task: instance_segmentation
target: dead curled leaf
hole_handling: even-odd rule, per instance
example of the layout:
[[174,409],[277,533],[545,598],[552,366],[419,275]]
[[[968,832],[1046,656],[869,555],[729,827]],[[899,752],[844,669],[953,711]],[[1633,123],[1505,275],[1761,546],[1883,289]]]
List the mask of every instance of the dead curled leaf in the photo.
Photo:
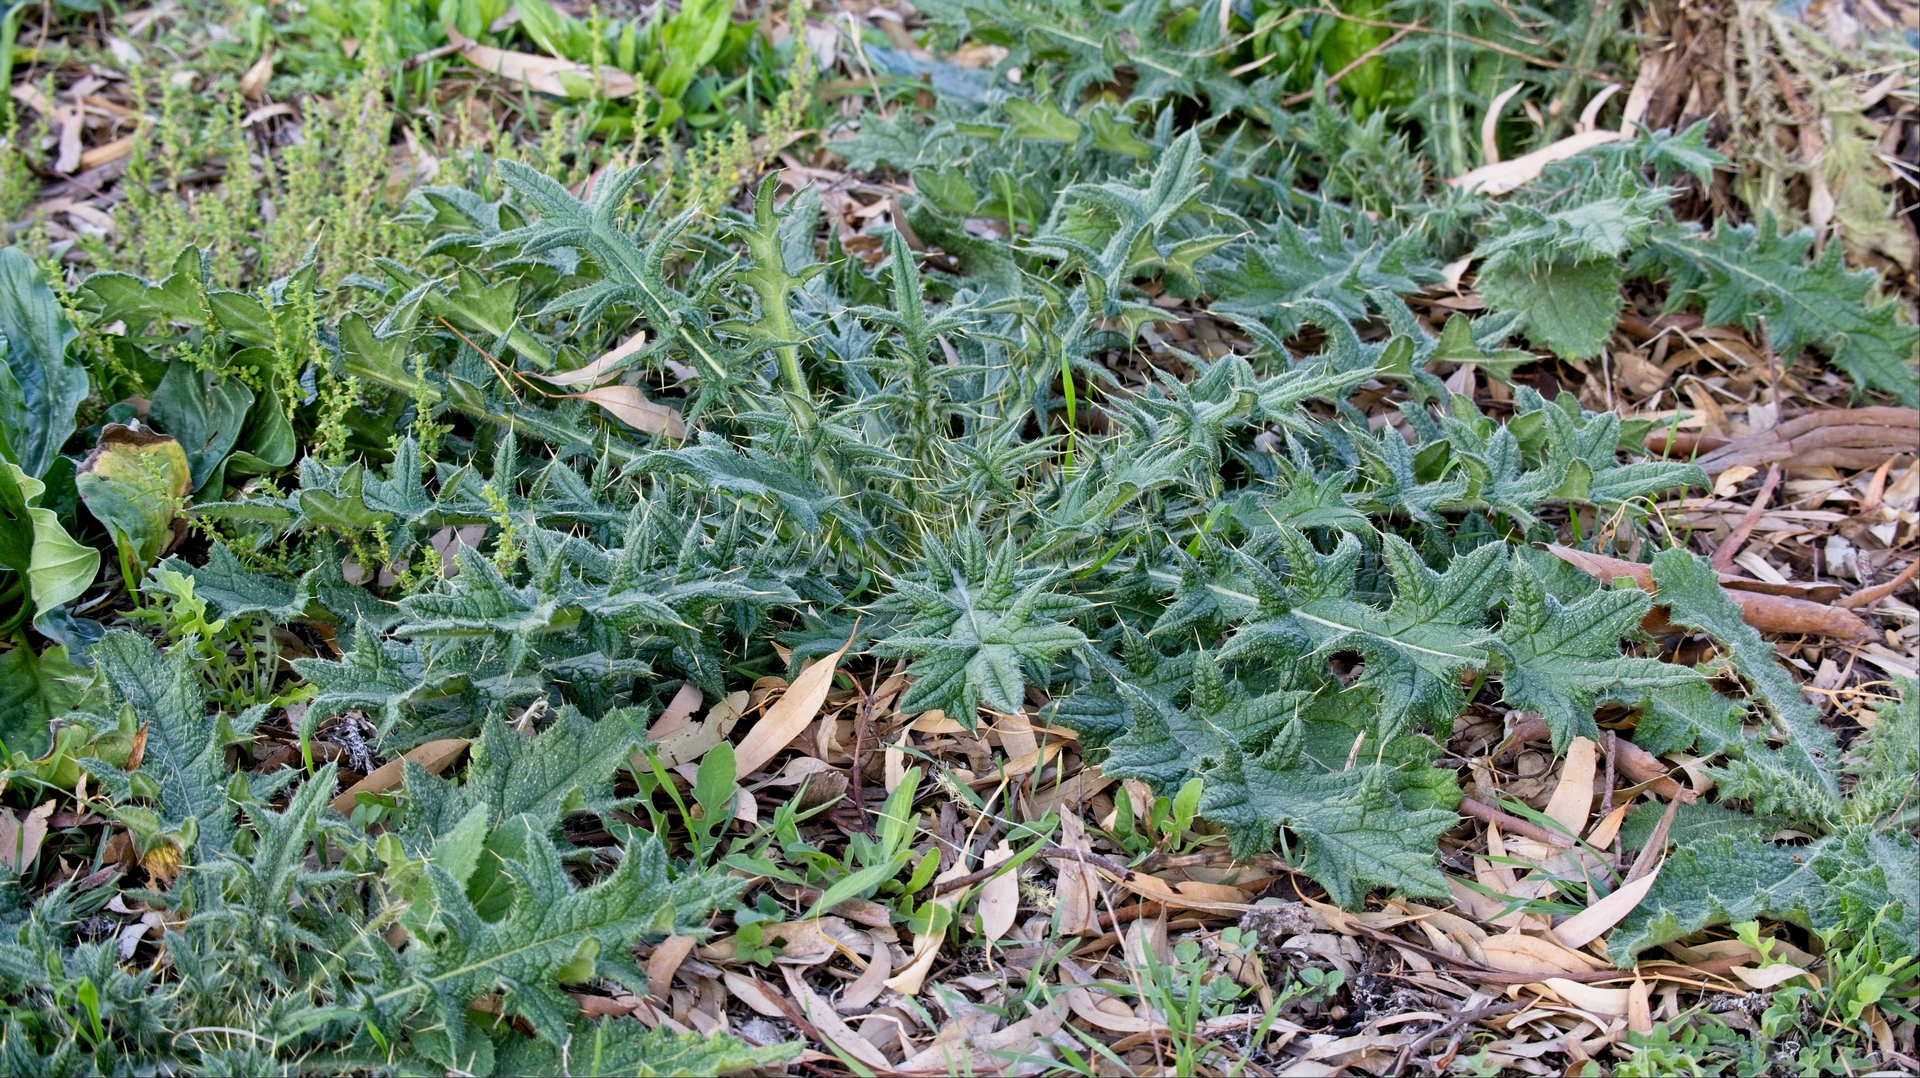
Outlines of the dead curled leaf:
[[[1869,640],[1877,636],[1858,615],[1838,607],[1783,595],[1764,594],[1736,586],[1744,581],[1721,575],[1722,590],[1741,608],[1743,622],[1762,632],[1786,634],[1815,634],[1851,640]],[[1651,566],[1553,544],[1541,544],[1541,548],[1604,583],[1622,577],[1632,580],[1640,589],[1654,595],[1656,591]],[[1662,612],[1658,623],[1647,628],[1658,629],[1666,623]]]
[[803,1016],[829,1044],[876,1071],[892,1071],[892,1064],[880,1050],[848,1026],[831,1005],[810,987],[797,969],[790,967],[782,967],[788,987]]
[[[587,97],[595,88],[596,70],[592,67],[550,57],[490,47],[466,40],[449,25],[447,33],[451,42],[459,47],[461,57],[474,66],[518,86],[523,85],[537,92],[562,97]],[[634,77],[614,67],[602,65],[598,71],[599,95],[606,98],[630,97],[638,91]]]
[[1579,913],[1572,916],[1554,928],[1553,935],[1558,942],[1569,948],[1580,948],[1608,931],[1634,910],[1647,895],[1659,873],[1657,867],[1646,875],[1624,885]]
[[[1016,871],[1006,871],[982,884],[978,908],[979,930],[989,947],[1005,935],[1013,925],[1018,913],[1019,901],[1019,877]],[[1010,844],[1003,840],[985,856],[983,867],[990,868],[1004,863],[1012,858],[1014,853]]]
[[848,648],[844,646],[839,650],[816,661],[805,669],[775,704],[771,706],[736,748],[736,778],[743,778],[757,770],[784,748],[812,722],[825,702],[838,664]]
[[642,331],[635,334],[622,344],[591,362],[575,370],[562,372],[536,373],[532,375],[554,385],[565,387],[596,385],[606,374],[619,368],[624,361],[640,351],[645,346],[646,333]]
[[0,811],[0,869],[18,875],[36,860],[49,830],[49,821],[55,806],[54,800],[48,800],[30,811],[16,814],[10,811]]
[[375,794],[395,789],[401,784],[404,768],[403,760],[411,760],[430,773],[437,774],[449,767],[467,748],[469,741],[463,737],[427,742],[406,753],[404,757],[388,761],[333,799],[329,806],[336,812],[346,815],[351,813],[357,804],[357,795],[362,793]]
[[677,410],[649,400],[638,386],[613,385],[594,388],[582,393],[564,395],[572,399],[586,400],[598,405],[626,426],[651,434],[659,434],[675,440],[683,440],[686,435],[684,420]]

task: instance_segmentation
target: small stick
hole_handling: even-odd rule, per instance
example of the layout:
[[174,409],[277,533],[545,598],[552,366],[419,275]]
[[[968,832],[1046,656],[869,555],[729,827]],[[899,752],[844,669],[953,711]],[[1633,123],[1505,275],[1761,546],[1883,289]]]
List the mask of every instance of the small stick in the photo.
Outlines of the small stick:
[[1891,595],[1913,580],[1920,569],[1920,561],[1912,562],[1896,577],[1891,581],[1858,591],[1835,601],[1833,605],[1849,609],[1867,606]]
[[1613,807],[1615,776],[1615,757],[1617,750],[1617,731],[1609,729],[1605,735],[1606,750],[1604,791],[1600,811],[1600,818],[1604,820],[1611,814]]
[[[1401,26],[1390,38],[1370,49],[1329,77],[1324,85],[1329,88],[1337,84],[1348,75],[1398,42],[1411,32],[1418,29],[1423,29],[1419,23]],[[1283,107],[1290,108],[1311,100],[1316,90],[1306,90],[1284,99],[1281,103]]]
[[[1132,870],[1126,866],[1103,856],[1057,847],[1049,847],[1040,851],[1036,856],[1049,859],[1077,861],[1103,869],[1124,879],[1132,874]],[[940,894],[964,888],[991,878],[1006,869],[1003,862],[952,879],[935,884],[933,894]]]
[[1573,848],[1574,840],[1564,835],[1557,834],[1491,806],[1471,798],[1462,798],[1459,804],[1460,812],[1489,823],[1496,823],[1506,832],[1538,841],[1563,849]]
[[1739,524],[1720,547],[1715,551],[1710,560],[1712,567],[1718,572],[1730,572],[1734,558],[1751,535],[1764,514],[1768,502],[1779,482],[1781,475],[1780,464],[1776,461],[1770,464],[1762,487]]

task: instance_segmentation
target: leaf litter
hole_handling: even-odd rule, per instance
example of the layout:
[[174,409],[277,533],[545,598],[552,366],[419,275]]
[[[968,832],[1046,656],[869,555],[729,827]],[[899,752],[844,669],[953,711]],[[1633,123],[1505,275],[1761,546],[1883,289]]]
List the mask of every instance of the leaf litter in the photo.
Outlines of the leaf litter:
[[[79,489],[136,583],[156,560],[171,597],[143,615],[166,654],[120,625],[92,648],[102,682],[68,703],[93,739],[17,756],[10,783],[37,796],[0,816],[0,868],[87,912],[73,931],[165,980],[216,945],[190,934],[354,879],[377,912],[328,915],[328,946],[405,971],[339,973],[324,994],[406,1043],[253,1035],[323,1071],[427,1062],[461,1072],[531,1073],[595,1047],[597,1074],[783,1067],[850,1073],[1627,1073],[1810,1024],[1859,1035],[1823,1057],[1758,1056],[1784,1070],[1915,1065],[1913,847],[1916,482],[1911,329],[1865,267],[1911,298],[1911,218],[1879,212],[1870,167],[1840,168],[1912,94],[1879,70],[1826,82],[1882,12],[1645,12],[1684,57],[1724,46],[1731,77],[1644,53],[1617,128],[1595,127],[1609,91],[1590,94],[1573,131],[1500,161],[1500,98],[1482,131],[1484,165],[1435,173],[1489,198],[1490,236],[1442,273],[1373,236],[1343,160],[1315,165],[1316,229],[1281,216],[1258,250],[1235,249],[1232,153],[1099,104],[1062,111],[1068,85],[1158,101],[1194,77],[1216,104],[1238,94],[1105,10],[844,8],[858,34],[824,50],[851,91],[901,77],[934,88],[859,116],[852,138],[780,152],[779,179],[731,225],[754,259],[721,323],[661,276],[688,221],[595,230],[624,194],[617,168],[566,185],[503,167],[513,207],[437,192],[416,215],[456,248],[515,251],[570,282],[500,320],[465,289],[403,279],[378,330],[339,323],[343,370],[416,403],[500,384],[433,413],[508,424],[460,465],[398,438],[385,469],[312,453],[282,485],[199,484],[197,517],[232,529],[197,545],[172,531],[186,489],[124,520]],[[129,81],[86,85],[59,68],[54,96],[22,81],[13,95],[59,131],[41,225],[56,242],[114,227],[95,172],[136,151],[120,124]],[[194,644],[262,614],[306,690],[241,709],[245,686],[196,681]],[[641,87],[624,68],[480,44],[448,31],[449,46],[482,73],[560,98],[623,98]],[[1041,439],[978,427],[998,349],[1037,348],[1054,362],[1031,410]],[[98,280],[73,311],[136,330],[177,320],[164,280]],[[515,325],[570,311],[587,327],[619,303],[645,320],[552,370],[552,348]],[[414,335],[408,302],[440,312],[468,368],[433,381],[380,343]],[[865,548],[861,571],[886,583],[857,603],[804,565],[793,529]],[[1063,144],[1144,162],[1035,190],[1020,152]],[[338,538],[345,557],[288,572],[265,547],[229,551],[257,527]],[[1363,103],[1372,60],[1405,40],[1343,10],[1327,19],[1381,36],[1320,60]],[[937,24],[1049,42],[945,60],[905,34]],[[207,327],[275,348],[285,290],[255,320],[203,271],[196,287],[231,313]],[[795,358],[874,369],[839,415]],[[13,485],[38,484],[67,430],[25,425]],[[1023,504],[981,502],[1052,439],[1063,451]],[[36,639],[61,640],[69,595],[32,577]],[[1061,90],[968,115],[943,110],[1046,74]],[[1690,122],[1723,102],[1740,191]],[[1123,65],[1060,29],[1080,19],[1141,45]],[[1068,301],[1013,284],[1033,256],[1077,287]],[[34,516],[33,565],[82,545]],[[261,102],[278,69],[269,49],[234,84]],[[1217,485],[1257,464],[1265,494],[1234,505]],[[618,496],[595,460],[650,478],[651,495]],[[749,435],[771,417],[815,439],[806,450]],[[550,399],[581,399],[651,440],[597,425]],[[416,544],[429,529],[480,524],[483,542]],[[879,421],[886,453],[863,456],[843,430]],[[1366,128],[1317,104],[1313,120],[1360,144]],[[344,592],[343,565],[381,566],[374,591]],[[936,508],[968,507],[956,527],[900,529]],[[166,448],[199,453],[178,415],[163,415]],[[226,862],[247,875],[195,892],[194,874]],[[8,670],[66,660],[20,641]],[[1799,140],[1786,156],[1761,151],[1786,116]],[[29,917],[18,945],[66,945]],[[676,502],[670,477],[724,501]]]

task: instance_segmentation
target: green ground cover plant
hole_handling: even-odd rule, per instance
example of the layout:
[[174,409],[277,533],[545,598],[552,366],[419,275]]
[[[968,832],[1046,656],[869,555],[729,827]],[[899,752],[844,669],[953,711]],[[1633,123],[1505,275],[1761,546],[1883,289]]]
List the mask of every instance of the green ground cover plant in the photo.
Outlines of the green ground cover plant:
[[[636,948],[676,936],[754,949],[758,925],[877,900],[909,936],[969,938],[920,839],[915,793],[955,781],[926,759],[837,854],[801,833],[806,794],[729,829],[743,770],[724,740],[693,767],[648,732],[686,688],[711,702],[777,676],[797,702],[808,679],[904,676],[895,710],[975,728],[1011,713],[1073,731],[1086,761],[1174,806],[1141,825],[1291,868],[1333,907],[1454,898],[1442,837],[1461,826],[1464,764],[1448,747],[1473,711],[1537,713],[1557,754],[1582,739],[1705,758],[1714,796],[1625,818],[1626,849],[1673,844],[1655,883],[1603,944],[1616,967],[1729,925],[1790,926],[1831,955],[1829,981],[1776,992],[1760,1025],[1828,1031],[1795,1066],[1845,1069],[1886,1015],[1911,1024],[1919,924],[1914,685],[1891,686],[1843,743],[1666,508],[1716,485],[1699,463],[1648,448],[1686,416],[1621,414],[1536,375],[1601,361],[1624,317],[1686,315],[1877,403],[1920,405],[1913,318],[1873,269],[1767,210],[1703,223],[1696,205],[1732,163],[1708,144],[1708,122],[1627,131],[1497,194],[1441,181],[1569,135],[1605,72],[1630,82],[1637,52],[1610,5],[1268,5],[926,0],[915,39],[842,38],[843,81],[804,31],[810,12],[655,5],[645,15],[454,1],[247,7],[208,55],[214,93],[162,73],[131,78],[155,122],[136,125],[114,232],[0,250],[0,793],[0,1040],[10,1073],[705,1073],[784,1065],[812,1028],[788,1023],[769,1041],[586,1015],[582,1001],[650,991]],[[885,226],[853,235],[820,187],[762,174],[789,142],[857,116],[822,147],[854,173],[899,183]],[[630,75],[633,95],[485,93],[458,51],[463,40]],[[1707,1020],[1636,1033],[1617,1074],[1766,1063],[1748,1034]],[[1192,1027],[1235,999],[1188,943],[1138,987]],[[303,97],[302,142],[260,149],[239,80],[272,48],[265,94]],[[1598,582],[1545,549],[1561,543],[1651,566],[1651,586]],[[1552,119],[1471,126],[1515,79]],[[1481,305],[1440,318],[1428,300],[1470,260]],[[1566,911],[1630,885],[1625,865],[1604,862]],[[481,137],[459,118],[482,99],[522,130]],[[404,760],[398,782],[354,795],[342,777]],[[1049,844],[1063,824],[1046,812],[1005,838]],[[395,145],[437,168],[390,181]]]

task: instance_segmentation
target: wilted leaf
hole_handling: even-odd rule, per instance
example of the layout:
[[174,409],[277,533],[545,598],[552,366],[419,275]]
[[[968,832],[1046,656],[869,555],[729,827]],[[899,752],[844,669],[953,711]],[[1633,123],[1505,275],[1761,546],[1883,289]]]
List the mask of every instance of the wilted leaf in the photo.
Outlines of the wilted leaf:
[[104,429],[97,445],[83,463],[75,479],[79,495],[96,518],[106,525],[135,580],[163,553],[173,537],[173,523],[192,485],[188,458],[175,438],[138,426],[111,424]]
[[642,390],[635,386],[613,385],[593,389],[572,396],[595,403],[629,427],[651,434],[662,434],[671,439],[684,440],[686,433],[684,423],[678,411],[648,400]]

